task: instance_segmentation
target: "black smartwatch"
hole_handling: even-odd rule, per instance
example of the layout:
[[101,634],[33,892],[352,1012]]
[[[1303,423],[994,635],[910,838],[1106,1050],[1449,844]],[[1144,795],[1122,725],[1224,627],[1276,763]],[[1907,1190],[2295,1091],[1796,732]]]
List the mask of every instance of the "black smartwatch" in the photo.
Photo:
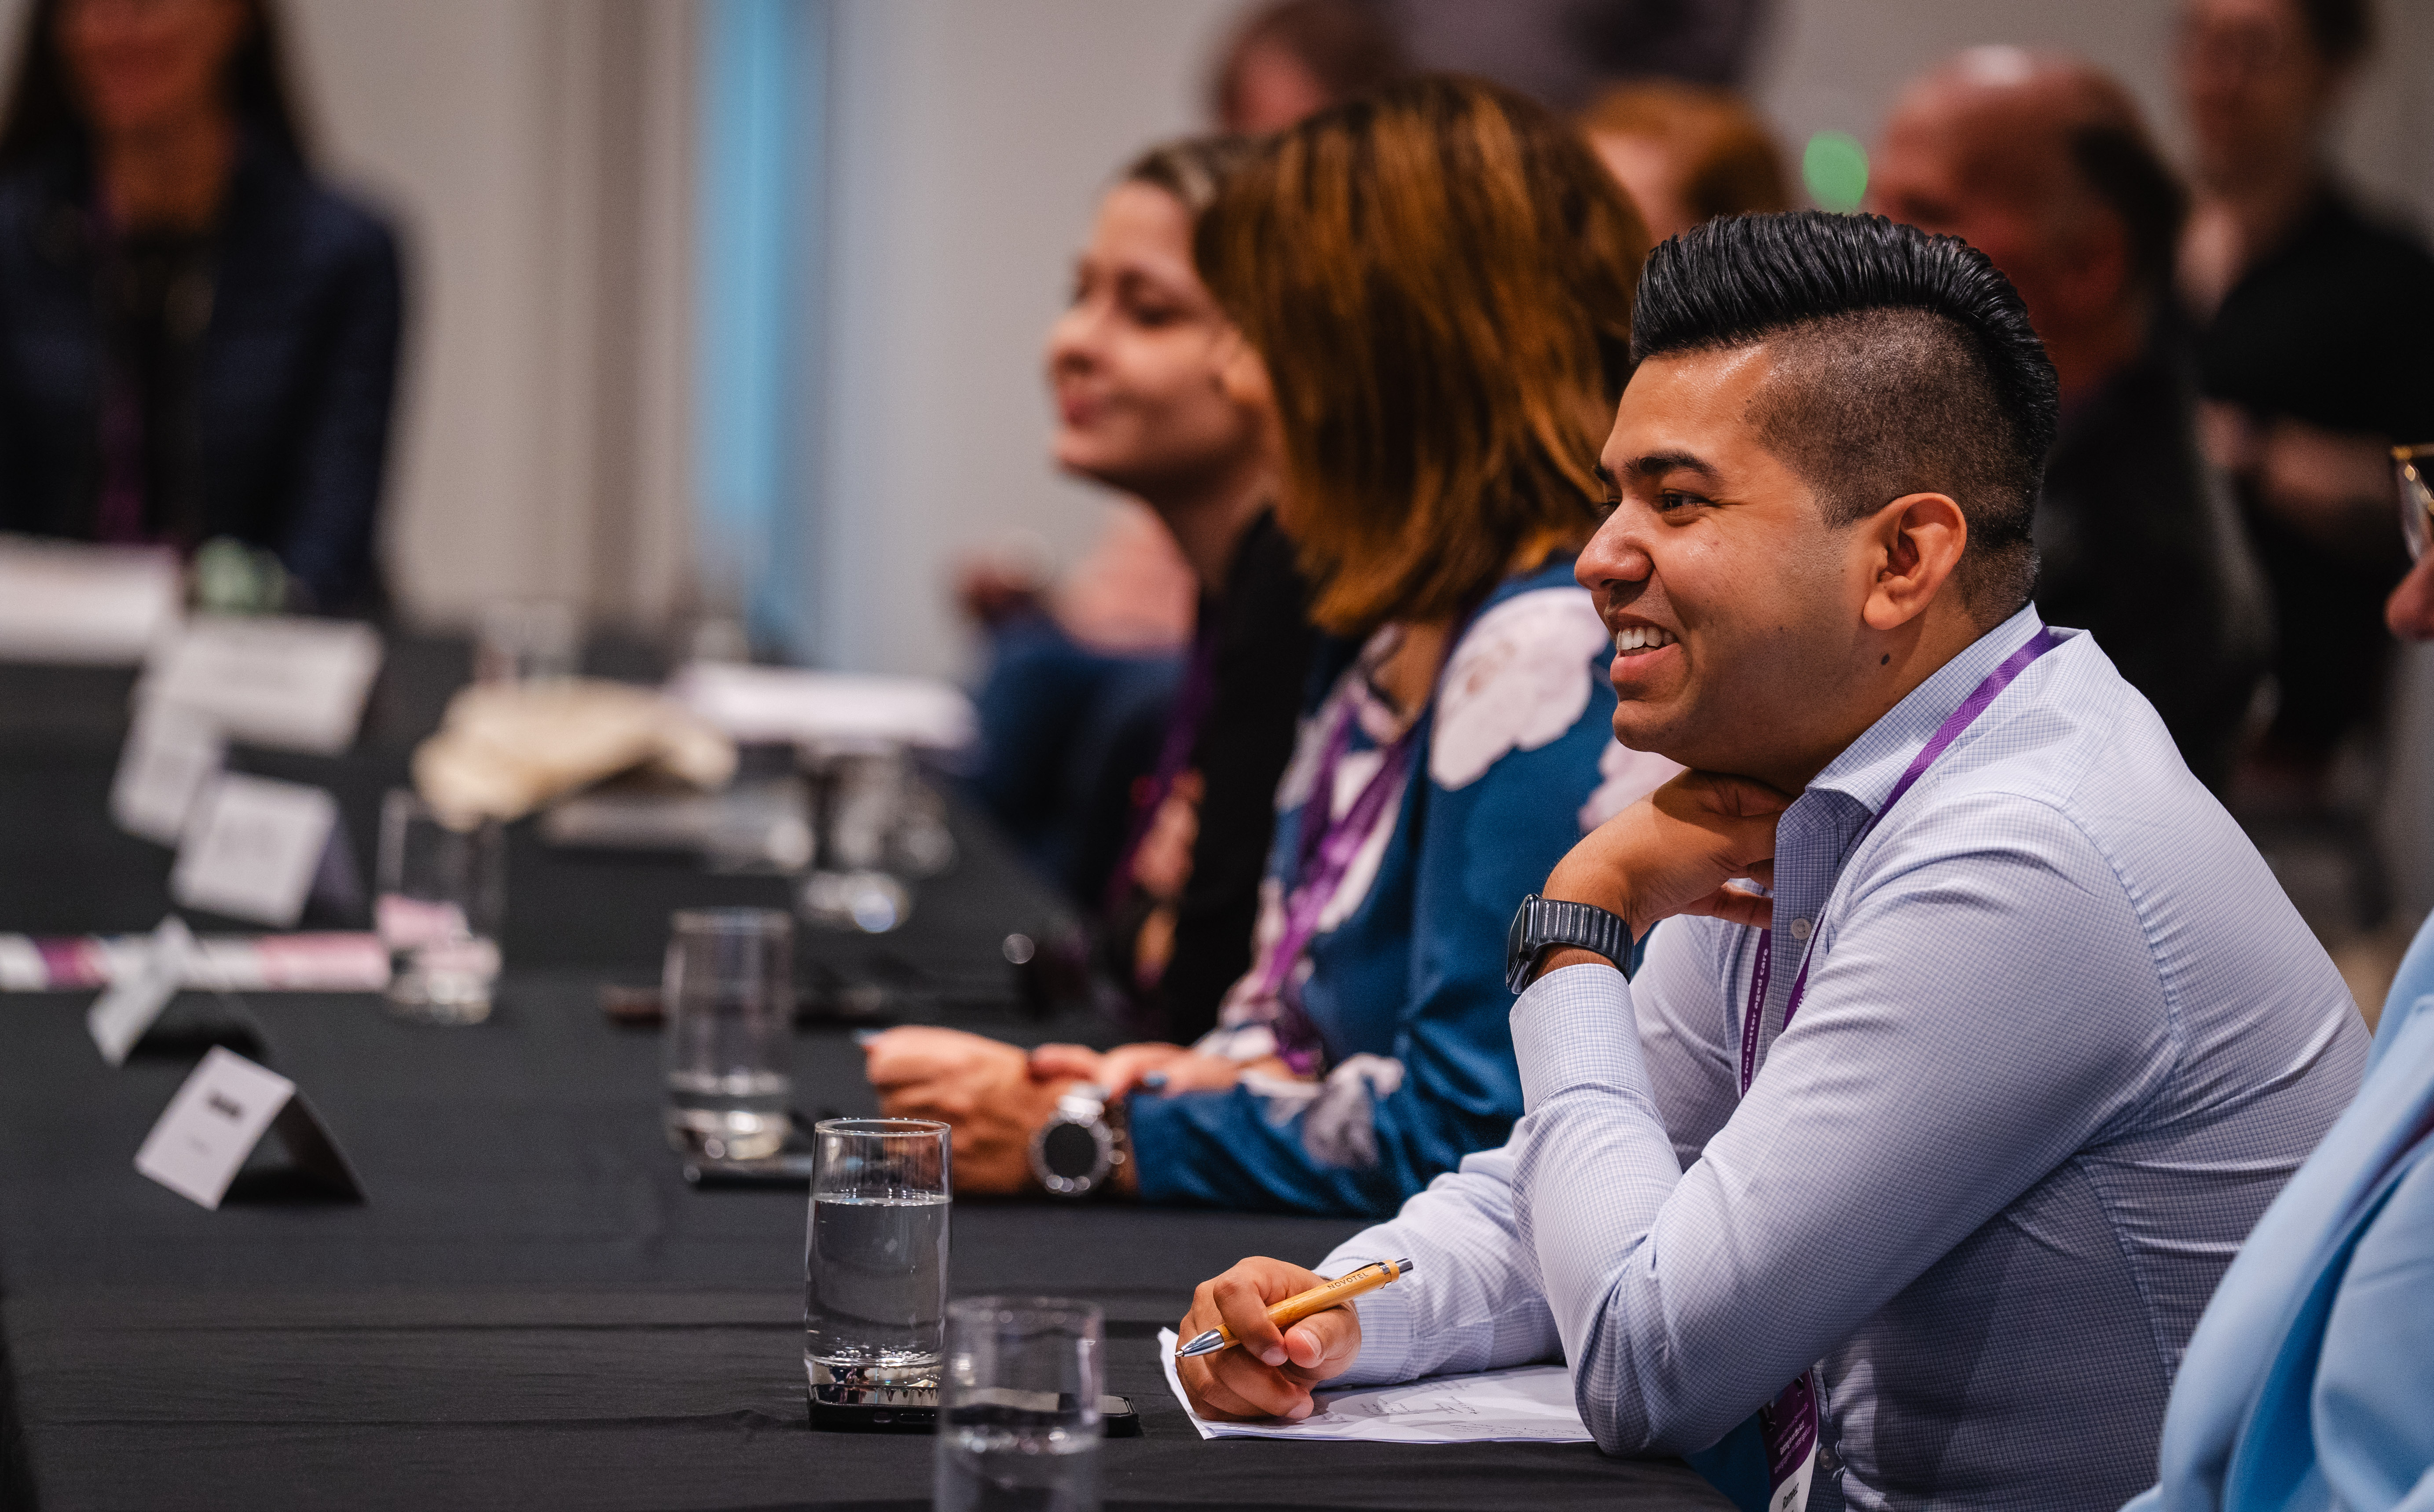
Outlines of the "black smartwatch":
[[1080,1199],[1102,1190],[1129,1155],[1121,1100],[1110,1100],[1105,1088],[1082,1083],[1068,1090],[1059,1099],[1055,1113],[1032,1136],[1028,1158],[1034,1173],[1052,1196]]
[[1515,914],[1507,937],[1507,987],[1517,995],[1525,989],[1545,951],[1559,947],[1578,948],[1604,956],[1628,976],[1634,939],[1626,919],[1593,904],[1547,899],[1534,893],[1525,898]]

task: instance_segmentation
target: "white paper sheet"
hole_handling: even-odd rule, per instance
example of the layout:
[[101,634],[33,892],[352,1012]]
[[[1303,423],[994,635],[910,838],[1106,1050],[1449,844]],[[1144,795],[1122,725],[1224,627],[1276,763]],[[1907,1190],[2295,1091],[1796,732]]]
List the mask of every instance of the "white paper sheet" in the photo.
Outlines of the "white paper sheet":
[[[1244,1423],[1212,1421],[1190,1414],[1203,1438],[1243,1437],[1424,1444],[1487,1442],[1586,1442],[1592,1439],[1578,1415],[1568,1372],[1563,1366],[1545,1365],[1465,1375],[1442,1376],[1407,1383],[1316,1392],[1317,1410],[1302,1420]],[[1178,1340],[1173,1331],[1161,1331],[1158,1347],[1167,1382],[1177,1401],[1191,1413],[1178,1380],[1174,1354]]]
[[964,747],[975,737],[978,723],[968,697],[952,684],[931,679],[830,673],[789,668],[699,662],[689,664],[671,683],[668,692],[701,718],[738,741],[784,743],[873,741],[949,751]]

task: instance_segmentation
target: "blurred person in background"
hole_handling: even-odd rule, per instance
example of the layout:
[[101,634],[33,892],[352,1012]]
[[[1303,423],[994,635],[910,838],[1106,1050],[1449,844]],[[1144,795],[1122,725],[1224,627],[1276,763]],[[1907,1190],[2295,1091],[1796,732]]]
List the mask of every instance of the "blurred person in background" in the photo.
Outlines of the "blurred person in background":
[[1387,0],[1391,21],[1413,67],[1474,74],[1517,90],[1561,112],[1576,112],[1590,105],[1606,87],[1625,79],[1669,78],[1725,89],[1744,84],[1768,8],[1767,0]]
[[[1185,554],[1155,507],[1123,499],[1088,554],[1052,591],[1037,566],[1002,554],[965,565],[957,597],[988,639],[988,667],[977,698],[983,729],[983,763],[971,787],[1033,866],[1085,906],[1135,917],[1109,920],[1110,970],[1140,1022],[1190,1039],[1213,1022],[1215,1000],[1239,971],[1243,945],[1231,930],[1170,926],[1239,890],[1210,874],[1193,890],[1181,856],[1194,847],[1199,822],[1187,802],[1165,806],[1175,785],[1158,772],[1177,696],[1188,690],[1196,598],[1213,579]],[[1401,72],[1399,49],[1376,0],[1285,0],[1249,9],[1220,50],[1210,76],[1210,113],[1226,134],[1269,133]],[[1259,815],[1237,838],[1261,853],[1272,781],[1258,791]],[[1136,877],[1130,860],[1144,847],[1142,799],[1147,799],[1147,874]],[[1124,490],[1128,486],[1060,455],[1060,465]],[[1181,783],[1186,799],[1198,791],[1201,775]],[[1213,957],[1201,954],[1209,940],[1227,941]],[[1220,821],[1235,807],[1220,790]],[[1241,868],[1219,868],[1238,882]]]
[[1659,242],[1721,215],[1782,212],[1792,206],[1778,148],[1762,121],[1740,96],[1725,89],[1673,80],[1650,80],[1618,86],[1602,95],[1580,119],[1592,146],[1627,191],[1648,225],[1652,242]]
[[1247,139],[1228,135],[1169,144],[1142,155],[1104,199],[1089,243],[1078,260],[1073,303],[1050,330],[1047,366],[1060,421],[1054,448],[1060,467],[1131,492],[1152,510],[1193,575],[1198,602],[1191,652],[1153,771],[1131,805],[1131,822],[1107,888],[1107,942],[1115,977],[1133,993],[1143,1027],[1192,1038],[1214,1025],[1220,998],[1246,967],[1276,788],[1291,752],[1314,637],[1292,546],[1276,524],[1273,409],[1262,368],[1198,278],[1191,252],[1193,223],[1253,149]]
[[268,0],[36,0],[26,18],[16,76],[0,132],[0,529],[109,542],[172,544],[183,550],[237,541],[265,576],[260,605],[343,612],[377,609],[376,527],[400,349],[401,288],[397,245],[379,217],[321,183],[311,170],[283,73],[279,29]]
[[2187,336],[2171,300],[2171,276],[2185,198],[2124,89],[2090,65],[2066,56],[2005,46],[1970,49],[1917,80],[1902,94],[1871,165],[1874,207],[1894,219],[1960,237],[1986,253],[2016,287],[2060,377],[2063,417],[2033,522],[2040,561],[2033,598],[2049,622],[2089,629],[2121,673],[2158,711],[2192,772],[2220,795],[2239,751],[2271,643],[2263,593],[2233,504],[2199,452]]
[[1503,933],[1514,907],[1585,830],[1677,770],[1613,743],[1604,667],[1614,649],[1571,564],[1598,520],[1595,452],[1628,369],[1629,315],[1646,234],[1627,200],[1569,124],[1517,95],[1484,83],[1426,77],[1396,83],[1304,122],[1232,180],[1198,230],[1197,264],[1274,382],[1285,462],[1277,512],[1311,581],[1328,678],[1276,799],[1278,819],[1250,969],[1227,996],[1221,1027],[1198,1044],[1021,1050],[954,1030],[898,1028],[871,1041],[867,1070],[888,1113],[952,1121],[959,1188],[1015,1192],[1036,1184],[1029,1153],[1056,1122],[1083,1116],[1107,1140],[1106,1184],[1149,1201],[1339,1213],[1380,1212],[1507,1132],[1521,1109],[1503,975]]
[[[2277,1512],[2334,1507],[2343,1512],[2423,1512],[2434,1498],[2434,919],[2419,929],[2380,1012],[2363,1082],[2350,1106],[2261,1217],[2208,1301],[2182,1360],[2162,1427],[2157,1486],[2131,1503],[2130,1512]],[[2434,470],[2434,447],[2425,447],[2402,478],[2405,538],[2417,561],[2383,607],[2389,629],[2404,641],[2434,642],[2434,499],[2424,481]]]
[[1317,112],[1365,92],[1407,72],[1402,46],[1387,6],[1380,0],[1280,0],[1247,9],[1220,51],[1210,82],[1211,116],[1227,131],[1260,135],[1288,128]]
[[2182,296],[2203,326],[2199,351],[2209,451],[2232,473],[2275,609],[2278,704],[2264,744],[2240,784],[2247,802],[2268,812],[2321,809],[2334,760],[2347,739],[2379,729],[2391,647],[2375,610],[2406,567],[2389,527],[2386,447],[2434,438],[2434,261],[2416,242],[2367,217],[2332,176],[2328,140],[2340,102],[2372,45],[2370,0],[2183,0],[2178,61],[2195,147],[2197,198],[2180,262]]

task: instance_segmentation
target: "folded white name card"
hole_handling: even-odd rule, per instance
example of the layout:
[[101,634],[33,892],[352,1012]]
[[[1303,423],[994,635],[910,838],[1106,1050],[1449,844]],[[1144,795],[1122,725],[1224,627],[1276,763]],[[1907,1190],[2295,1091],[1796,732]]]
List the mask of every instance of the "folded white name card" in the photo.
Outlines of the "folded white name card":
[[196,940],[182,921],[173,916],[164,919],[134,959],[114,975],[109,988],[99,994],[88,1013],[87,1027],[106,1061],[113,1067],[123,1064],[131,1049],[156,1021],[186,979],[196,954]]
[[296,1170],[334,1194],[361,1198],[363,1190],[353,1172],[289,1079],[216,1045],[184,1082],[140,1148],[135,1162],[138,1172],[207,1209],[215,1210],[263,1135],[275,1127]]
[[283,928],[294,926],[300,915],[337,818],[334,799],[317,787],[239,774],[225,774],[211,783],[196,805],[170,878],[171,896],[182,907],[205,910]]
[[294,1084],[287,1078],[216,1045],[182,1085],[136,1154],[137,1171],[207,1209],[216,1209],[232,1180],[262,1136],[294,1095]]
[[323,754],[338,754],[351,746],[366,698],[382,659],[382,640],[369,626],[293,617],[202,616],[189,621],[152,656],[137,693],[140,705],[173,704],[202,717],[237,741]]
[[0,536],[0,660],[133,666],[176,625],[183,601],[183,576],[175,552],[160,548],[107,547]]
[[226,747],[214,725],[174,704],[157,704],[139,712],[120,758],[110,799],[111,816],[127,832],[166,845],[176,846],[183,834],[197,799],[222,769]]

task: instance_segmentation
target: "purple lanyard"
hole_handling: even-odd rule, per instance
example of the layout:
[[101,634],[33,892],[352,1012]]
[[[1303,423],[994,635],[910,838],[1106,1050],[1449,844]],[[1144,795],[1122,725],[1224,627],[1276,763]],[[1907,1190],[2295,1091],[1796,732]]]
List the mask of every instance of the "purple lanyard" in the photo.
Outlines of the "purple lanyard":
[[1174,785],[1188,765],[1215,697],[1214,665],[1219,636],[1215,615],[1203,611],[1185,675],[1174,703],[1157,765],[1136,791],[1128,833],[1117,864],[1109,875],[1104,907],[1109,916],[1121,914],[1133,885],[1133,868],[1139,851]]
[[[1804,1505],[1820,1434],[1820,1400],[1813,1370],[1806,1370],[1758,1412],[1759,1427],[1769,1464],[1769,1507]],[[2043,626],[2036,635],[1999,665],[1940,727],[1905,771],[1880,807],[1853,839],[1856,848],[1932,765],[2024,669],[2065,639]],[[1771,974],[1772,931],[1760,931],[1744,1020],[1740,1074],[1740,1091],[1745,1096],[1754,1078],[1757,1040]],[[1786,1003],[1783,1024],[1787,1030],[1804,995],[1815,939],[1813,933]],[[1801,1487],[1796,1497],[1784,1488],[1797,1478]]]
[[[1279,999],[1288,975],[1315,932],[1318,921],[1359,851],[1374,831],[1391,796],[1398,789],[1421,722],[1418,718],[1388,747],[1379,767],[1343,816],[1331,818],[1337,769],[1348,747],[1358,708],[1356,696],[1348,699],[1330,734],[1304,807],[1293,891],[1287,903],[1285,924],[1273,951],[1261,984],[1261,996]],[[1324,822],[1311,825],[1312,805]]]
[[[2041,656],[2064,643],[2064,638],[2049,627],[2041,627],[2038,633],[1991,673],[1941,726],[1903,773],[1882,805],[1852,840],[1854,848],[1862,841],[1956,739],[1975,722],[2017,676]],[[1745,1011],[1740,1068],[1740,1091],[1745,1095],[1754,1078],[1758,1038],[1771,975],[1772,928],[1760,932]],[[1783,1017],[1783,1028],[1788,1029],[1805,994],[1814,940],[1813,935],[1794,978]]]

